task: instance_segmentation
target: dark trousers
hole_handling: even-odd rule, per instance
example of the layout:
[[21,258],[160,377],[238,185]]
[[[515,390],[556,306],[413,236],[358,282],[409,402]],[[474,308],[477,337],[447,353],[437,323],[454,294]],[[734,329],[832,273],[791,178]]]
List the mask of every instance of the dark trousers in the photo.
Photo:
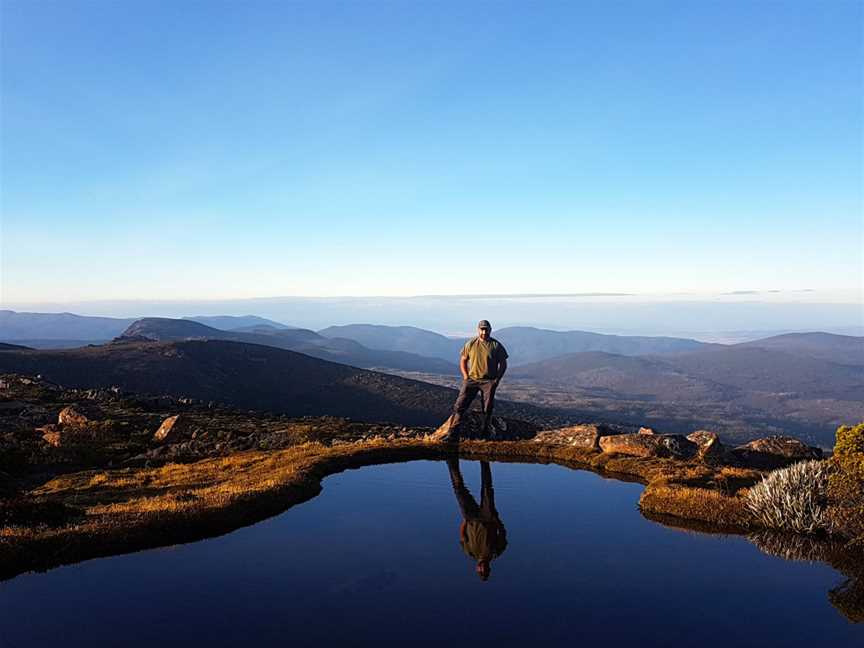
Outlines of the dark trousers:
[[480,392],[483,411],[483,435],[487,434],[492,415],[494,404],[494,396],[497,385],[494,380],[469,380],[464,380],[455,403],[450,425],[450,430],[458,434],[460,424],[465,413],[469,408],[477,394]]
[[451,457],[447,461],[451,481],[458,504],[464,520],[479,519],[485,521],[497,521],[499,516],[495,506],[491,470],[489,462],[481,461],[481,500],[479,506],[464,483],[459,466],[458,459]]

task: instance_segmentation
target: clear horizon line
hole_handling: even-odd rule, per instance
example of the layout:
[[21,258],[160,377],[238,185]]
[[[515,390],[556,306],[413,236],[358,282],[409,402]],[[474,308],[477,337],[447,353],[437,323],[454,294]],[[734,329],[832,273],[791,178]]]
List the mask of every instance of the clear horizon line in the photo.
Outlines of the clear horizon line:
[[[335,294],[331,295],[295,295],[212,297],[177,297],[173,298],[155,297],[92,298],[61,300],[16,301],[0,299],[0,310],[15,310],[13,306],[25,305],[29,306],[73,304],[95,304],[116,303],[121,304],[154,303],[176,304],[185,303],[244,302],[290,300],[352,300],[375,299],[400,300],[433,299],[533,299],[556,298],[612,298],[659,299],[671,297],[692,297],[683,301],[703,302],[720,298],[735,297],[776,296],[780,294],[812,295],[826,291],[808,288],[804,289],[773,289],[700,292],[685,291],[650,293],[621,292],[513,293],[431,293],[407,295],[392,295],[380,294],[358,295]],[[864,305],[864,294],[858,299],[833,300],[822,302],[803,302],[810,303]],[[751,300],[732,301],[724,298],[721,303],[779,303],[774,301],[755,302]]]

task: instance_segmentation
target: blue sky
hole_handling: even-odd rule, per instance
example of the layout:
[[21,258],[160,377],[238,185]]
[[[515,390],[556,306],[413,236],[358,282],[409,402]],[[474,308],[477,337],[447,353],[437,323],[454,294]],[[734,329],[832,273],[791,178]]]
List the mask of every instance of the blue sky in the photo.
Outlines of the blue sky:
[[860,2],[322,2],[30,2],[2,1],[2,207],[0,300],[5,304],[114,299],[219,299],[298,295],[390,295],[621,292],[650,296],[685,293],[706,298],[738,290],[769,291],[775,301],[860,302],[864,277],[862,206],[862,6]]

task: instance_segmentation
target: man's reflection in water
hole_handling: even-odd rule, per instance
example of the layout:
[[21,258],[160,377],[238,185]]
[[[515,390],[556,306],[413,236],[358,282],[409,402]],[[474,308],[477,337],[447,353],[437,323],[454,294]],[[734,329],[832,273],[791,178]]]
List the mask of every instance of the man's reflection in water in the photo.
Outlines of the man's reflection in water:
[[481,460],[481,500],[479,506],[464,484],[457,458],[448,458],[448,466],[451,480],[463,518],[460,528],[460,540],[463,550],[477,562],[476,571],[482,580],[487,580],[491,572],[491,561],[503,553],[507,545],[506,531],[495,507],[490,463]]

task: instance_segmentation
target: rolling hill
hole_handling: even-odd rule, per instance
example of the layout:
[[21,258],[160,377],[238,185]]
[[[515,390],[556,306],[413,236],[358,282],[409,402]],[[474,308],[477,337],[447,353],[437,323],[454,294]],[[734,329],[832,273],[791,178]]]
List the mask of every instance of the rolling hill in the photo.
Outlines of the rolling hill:
[[[507,327],[493,330],[493,336],[503,343],[510,353],[510,365],[525,364],[576,352],[597,351],[622,355],[637,355],[689,351],[713,346],[698,341],[683,338],[609,335],[580,331],[558,331],[529,327]],[[385,326],[364,324],[329,327],[318,332],[326,337],[337,336],[352,339],[370,348],[407,351],[457,362],[459,351],[467,338],[450,338],[427,330],[406,326]]]
[[109,340],[118,335],[135,320],[130,318],[115,318],[82,316],[69,313],[37,313],[0,310],[0,340],[14,343],[19,340],[36,341],[64,341],[99,342]]
[[[40,374],[46,379],[65,386],[83,388],[116,386],[131,392],[168,395],[225,403],[239,408],[269,411],[293,416],[312,415],[344,416],[364,421],[386,421],[409,425],[439,425],[450,412],[456,395],[455,390],[426,383],[322,360],[303,354],[270,346],[220,340],[196,340],[177,342],[159,342],[128,338],[108,344],[65,350],[0,350],[0,372]],[[500,414],[540,421],[550,414],[539,408],[501,401],[496,410]]]
[[0,350],[32,350],[32,348],[24,345],[20,345],[5,343],[0,342]]
[[801,397],[859,401],[864,400],[864,366],[843,365],[825,360],[756,347],[735,345],[730,347],[720,347],[695,352],[656,357],[681,371],[694,376],[707,377],[719,383],[739,389],[743,392],[760,392],[781,395],[793,395]]
[[493,336],[502,342],[511,354],[511,364],[515,365],[535,362],[562,355],[580,352],[596,351],[627,356],[670,353],[702,349],[712,345],[684,338],[610,335],[581,331],[555,331],[530,327],[506,327],[493,332]]
[[824,360],[840,364],[855,365],[864,365],[864,338],[819,332],[785,334],[734,345],[740,348],[760,348],[800,356]]
[[145,318],[130,325],[123,333],[123,337],[140,337],[158,341],[203,340],[224,340],[263,345],[300,352],[318,358],[364,368],[389,368],[407,371],[419,371],[433,373],[458,374],[457,365],[442,360],[399,351],[371,350],[354,341],[342,338],[327,338],[307,329],[294,328],[276,329],[269,326],[255,326],[252,331],[226,331],[213,328],[191,320],[162,318]]
[[661,360],[636,356],[625,356],[596,351],[564,355],[534,363],[525,364],[514,368],[507,373],[509,377],[562,386],[576,387],[617,398],[645,400],[688,401],[727,400],[738,394],[739,390],[713,381],[704,377],[692,376]]
[[343,326],[333,326],[317,331],[320,335],[330,338],[345,338],[353,340],[369,348],[396,351],[409,352],[456,362],[461,348],[466,340],[459,338],[450,338],[431,331],[411,326],[390,326],[367,324],[352,324]]
[[275,329],[290,329],[295,327],[283,324],[276,321],[253,315],[247,315],[243,316],[192,316],[184,317],[183,319],[197,322],[221,330],[241,330],[250,329],[258,327],[267,327]]

